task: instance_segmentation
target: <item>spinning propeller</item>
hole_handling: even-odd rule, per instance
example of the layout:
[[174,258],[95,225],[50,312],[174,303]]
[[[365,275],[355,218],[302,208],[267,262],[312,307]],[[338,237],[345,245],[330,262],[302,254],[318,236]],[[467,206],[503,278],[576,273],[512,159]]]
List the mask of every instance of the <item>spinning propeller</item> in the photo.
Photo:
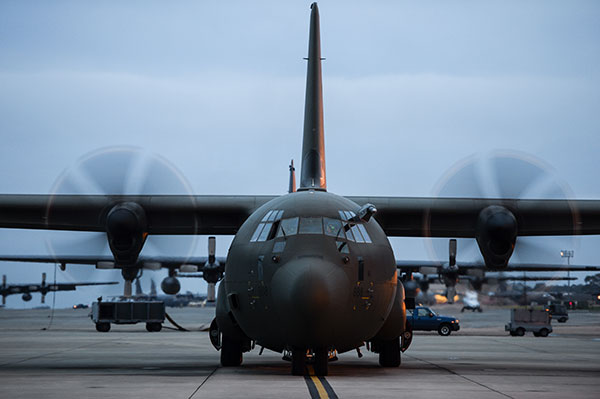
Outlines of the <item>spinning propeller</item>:
[[[52,196],[60,194],[82,195],[80,201],[94,201],[93,195],[105,196],[174,194],[187,196],[190,201],[194,201],[191,186],[173,164],[158,155],[148,153],[136,147],[108,147],[91,153],[81,158],[58,178],[51,191],[51,196],[47,206],[46,215],[48,221],[65,210],[55,208]],[[106,213],[105,232],[52,233],[46,242],[50,254],[57,259],[66,253],[71,254],[75,251],[85,255],[98,256],[112,253],[115,262],[101,262],[96,267],[110,269],[118,267],[125,281],[124,296],[131,296],[131,284],[143,268],[157,270],[161,265],[155,263],[141,264],[137,261],[142,248],[149,254],[171,254],[188,257],[193,254],[197,239],[195,235],[189,235],[176,237],[160,236],[147,236],[148,223],[143,208],[134,202],[116,202]]]
[[[559,179],[557,175],[549,165],[528,154],[511,151],[496,151],[485,156],[475,155],[458,162],[442,177],[433,190],[433,196],[440,197],[503,198],[508,199],[564,199],[573,198],[572,192],[567,184]],[[575,238],[539,237],[527,237],[511,238],[517,228],[516,221],[510,212],[502,212],[502,207],[489,207],[486,214],[480,216],[488,225],[495,229],[492,234],[500,236],[501,240],[491,241],[492,250],[510,255],[514,248],[511,259],[520,262],[539,262],[544,261],[555,262],[560,248],[565,247],[572,248],[576,246]],[[473,261],[481,259],[481,249],[483,244],[474,239],[458,238],[456,251],[463,260]],[[443,262],[448,262],[448,248],[446,239],[427,240],[426,246],[431,258]],[[493,248],[494,242],[500,243]]]

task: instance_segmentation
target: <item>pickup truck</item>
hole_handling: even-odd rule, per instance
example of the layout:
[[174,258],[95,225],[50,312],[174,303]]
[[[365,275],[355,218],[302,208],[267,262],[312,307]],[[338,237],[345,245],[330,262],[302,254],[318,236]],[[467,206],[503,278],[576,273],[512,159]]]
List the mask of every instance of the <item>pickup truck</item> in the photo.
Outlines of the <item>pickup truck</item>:
[[450,335],[452,331],[457,331],[460,329],[459,320],[453,317],[443,316],[437,315],[434,311],[427,307],[418,306],[412,310],[407,310],[407,321],[412,327],[413,331],[432,331],[437,330],[440,335],[445,336]]

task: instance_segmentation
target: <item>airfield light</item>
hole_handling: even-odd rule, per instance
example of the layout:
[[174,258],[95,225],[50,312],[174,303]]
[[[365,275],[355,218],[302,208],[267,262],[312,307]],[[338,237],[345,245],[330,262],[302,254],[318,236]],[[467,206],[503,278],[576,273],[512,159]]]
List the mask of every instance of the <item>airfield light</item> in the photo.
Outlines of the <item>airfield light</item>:
[[[574,256],[574,250],[562,250],[560,251],[561,257],[567,257],[568,267],[570,267],[570,258]],[[568,286],[568,290],[567,294],[570,295],[570,269],[567,270],[568,283],[567,281]]]

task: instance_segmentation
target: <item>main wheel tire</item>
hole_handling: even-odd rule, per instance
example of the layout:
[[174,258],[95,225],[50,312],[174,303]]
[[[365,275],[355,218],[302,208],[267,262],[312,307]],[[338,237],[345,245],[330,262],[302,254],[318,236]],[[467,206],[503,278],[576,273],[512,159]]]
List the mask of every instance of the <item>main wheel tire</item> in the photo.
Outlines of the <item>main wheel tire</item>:
[[314,355],[314,367],[315,375],[320,376],[328,376],[328,354],[329,354],[327,349],[320,349],[315,351]]
[[292,375],[301,376],[306,375],[306,350],[294,349],[292,352],[292,364],[291,371]]
[[99,332],[106,332],[110,331],[111,326],[110,323],[106,322],[98,322],[100,323],[96,323],[96,330]]
[[541,336],[539,332],[535,332],[534,330],[533,335],[536,337],[540,337]]
[[442,324],[438,329],[438,331],[439,335],[444,336],[448,336],[451,334],[452,330],[448,324]]
[[160,323],[146,323],[146,330],[149,332],[157,332],[161,331],[162,327],[162,324]]
[[223,334],[222,341],[221,354],[220,358],[222,367],[236,367],[241,365],[243,359],[241,342],[236,341],[231,339],[224,335]]
[[400,339],[399,337],[389,341],[381,341],[379,351],[379,364],[383,367],[400,367],[401,362]]
[[564,323],[568,320],[567,319],[566,317],[562,317],[558,319],[558,322],[560,323]]
[[509,331],[510,336],[517,336],[516,332],[512,331]]
[[543,337],[547,337],[549,334],[549,330],[545,328],[543,328],[539,331],[538,336]]
[[525,329],[521,327],[517,328],[515,332],[516,336],[524,336],[525,334]]

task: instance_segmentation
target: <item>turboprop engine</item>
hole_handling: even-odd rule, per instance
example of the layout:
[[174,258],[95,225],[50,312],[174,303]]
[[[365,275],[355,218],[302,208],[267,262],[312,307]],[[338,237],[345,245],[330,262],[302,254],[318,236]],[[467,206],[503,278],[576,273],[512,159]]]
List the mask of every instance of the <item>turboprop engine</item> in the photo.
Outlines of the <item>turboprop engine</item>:
[[517,236],[517,222],[515,217],[511,211],[504,207],[493,205],[485,208],[479,214],[476,228],[477,242],[487,267],[491,269],[501,269],[506,267],[514,250]]
[[110,248],[117,263],[125,265],[131,265],[135,264],[145,242],[147,235],[147,225],[145,213],[143,209],[139,204],[132,202],[125,202],[114,206],[109,212],[106,219],[106,230]]

